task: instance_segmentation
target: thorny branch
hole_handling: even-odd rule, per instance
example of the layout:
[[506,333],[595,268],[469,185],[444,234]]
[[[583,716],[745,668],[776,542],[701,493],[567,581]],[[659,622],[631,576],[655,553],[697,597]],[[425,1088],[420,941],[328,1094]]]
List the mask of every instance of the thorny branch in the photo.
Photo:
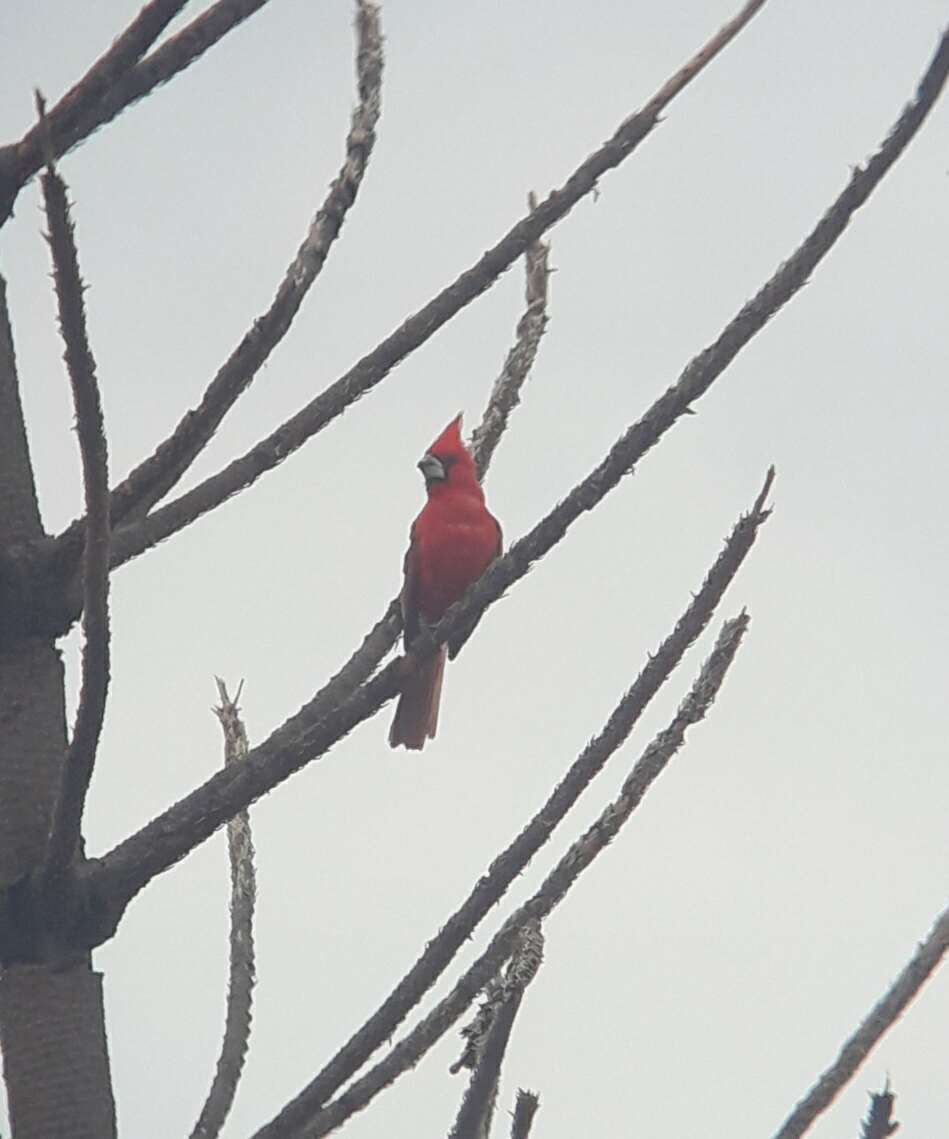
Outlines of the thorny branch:
[[446,996],[384,1058],[321,1110],[285,1125],[281,1116],[257,1132],[252,1139],[290,1139],[304,1133],[311,1139],[329,1134],[372,1100],[376,1095],[422,1058],[452,1024],[512,953],[519,930],[530,920],[543,921],[568,892],[581,873],[613,839],[675,753],[681,748],[687,728],[703,718],[716,696],[748,626],[749,617],[744,613],[725,623],[713,649],[671,723],[647,747],[627,777],[618,796],[568,850],[535,893],[504,922],[487,947]]
[[[540,343],[547,326],[548,279],[551,271],[548,267],[550,245],[539,240],[530,245],[525,254],[526,286],[526,307],[517,325],[514,343],[494,384],[480,422],[472,434],[470,445],[479,481],[483,482],[498,445],[509,423],[511,415],[520,402],[520,393],[532,370]],[[449,648],[449,659],[455,659],[476,628],[480,615],[476,615],[472,622],[452,638]],[[395,613],[398,619],[391,625],[394,643],[402,627],[402,610],[400,597],[395,597],[386,613]],[[532,191],[527,198],[530,208],[536,208],[536,198]]]
[[520,834],[496,857],[463,903],[426,944],[420,957],[387,998],[297,1097],[285,1106],[277,1119],[288,1125],[305,1117],[323,1104],[367,1061],[374,1051],[393,1035],[400,1023],[438,979],[470,935],[553,832],[589,784],[628,737],[645,708],[708,624],[726,589],[736,575],[770,512],[764,506],[774,472],[770,472],[749,514],[740,517],[701,586],[671,632],[647,662],[598,735],[581,752],[558,785]]
[[450,1069],[455,1072],[465,1065],[473,1070],[449,1139],[481,1139],[488,1136],[497,1098],[501,1067],[516,1016],[527,987],[536,975],[543,958],[544,939],[539,921],[531,921],[521,931],[503,977],[499,977],[488,987],[486,1000],[480,1006],[473,1025],[461,1031],[467,1039],[465,1051],[460,1061]]
[[507,268],[597,185],[598,179],[626,159],[650,133],[668,104],[744,27],[763,5],[764,0],[752,0],[659,89],[641,110],[624,121],[609,141],[586,159],[562,185],[515,224],[502,239],[450,285],[410,317],[345,374],[245,454],[176,499],[123,529],[117,537],[113,565],[119,566],[182,529],[278,465],[359,398],[380,383],[390,371],[462,309],[488,289]]
[[[110,506],[113,525],[117,527],[123,519],[140,516],[173,487],[210,440],[228,411],[253,381],[262,365],[287,333],[305,297],[321,271],[358,192],[372,151],[380,112],[383,63],[382,37],[377,6],[367,0],[357,0],[357,77],[360,100],[352,116],[344,162],[314,218],[267,311],[258,317],[210,383],[198,407],[186,413],[168,438],[112,491]],[[55,559],[70,559],[84,523],[79,518],[58,537],[51,550]]]
[[77,122],[108,93],[140,59],[173,19],[184,7],[187,0],[151,0],[125,30],[114,41],[106,53],[98,59],[86,73],[19,142],[0,149],[0,225],[9,215],[18,192],[27,179],[37,172],[44,163],[48,165],[60,151],[57,144],[61,136],[74,128]]
[[[220,0],[149,54],[135,62],[161,32],[162,28],[150,33],[163,18],[165,27],[174,14],[185,6],[186,0],[173,0],[172,4],[162,3],[147,6],[108,52],[71,90],[51,113],[53,155],[59,157],[84,140],[100,126],[111,121],[130,105],[139,100],[189,66],[228,32],[264,5],[268,0]],[[32,130],[17,143],[0,148],[0,226],[9,217],[19,191],[39,170],[45,161]],[[67,114],[57,115],[59,108],[68,99]]]
[[862,1122],[860,1139],[886,1139],[899,1129],[900,1124],[892,1119],[892,1113],[896,1096],[890,1088],[888,1079],[881,1093],[870,1093],[870,1104],[866,1118]]
[[[245,810],[228,822],[228,842],[231,877],[229,978],[224,1035],[214,1078],[203,1108],[191,1134],[191,1139],[216,1139],[230,1111],[246,1058],[251,1028],[253,987],[255,983],[255,954],[253,932],[256,886],[253,845],[249,817]],[[221,724],[225,742],[225,765],[243,762],[248,752],[248,740],[238,705],[242,684],[231,701],[223,680],[216,678],[221,704],[213,709]]]
[[939,965],[949,948],[949,907],[940,914],[928,935],[921,943],[902,971],[887,991],[843,1045],[834,1063],[824,1071],[802,1100],[797,1105],[776,1134],[774,1139],[799,1139],[829,1106],[854,1075],[875,1045],[902,1014]]
[[[64,762],[61,786],[53,814],[44,871],[50,882],[69,867],[79,844],[85,800],[91,778],[103,720],[110,675],[109,586],[110,528],[108,506],[108,452],[95,364],[88,342],[81,278],[66,187],[53,166],[51,150],[47,149],[48,166],[42,182],[61,332],[65,347],[64,356],[72,389],[86,503],[86,518],[83,563],[83,643],[80,696],[72,737]],[[37,92],[40,132],[46,125],[45,106]]]
[[534,1116],[539,1108],[539,1097],[536,1093],[523,1089],[518,1089],[512,1120],[510,1139],[529,1139]]
[[114,120],[123,111],[172,79],[199,59],[230,32],[266,5],[269,0],[217,0],[212,5],[143,58],[93,107],[77,122],[76,127],[61,137],[58,153],[65,153],[81,143],[100,127]]
[[[471,448],[479,480],[483,481],[492,458],[512,412],[520,402],[520,392],[532,369],[547,323],[548,280],[551,271],[548,266],[549,245],[538,240],[528,247],[525,254],[526,282],[526,308],[517,325],[515,341],[496,380],[480,424],[472,434]],[[529,207],[535,210],[537,203],[533,192],[528,199]]]

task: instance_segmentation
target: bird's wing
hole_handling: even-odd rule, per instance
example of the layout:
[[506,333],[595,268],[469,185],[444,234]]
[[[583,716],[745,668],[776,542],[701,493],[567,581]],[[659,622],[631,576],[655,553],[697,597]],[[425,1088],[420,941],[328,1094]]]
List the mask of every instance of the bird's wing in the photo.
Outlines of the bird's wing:
[[[449,659],[453,660],[474,631],[482,615],[478,614],[465,626],[460,629],[448,642],[448,651]],[[497,519],[491,516],[493,522],[497,532],[497,541],[493,558],[499,557],[503,551],[503,536],[501,527]]]

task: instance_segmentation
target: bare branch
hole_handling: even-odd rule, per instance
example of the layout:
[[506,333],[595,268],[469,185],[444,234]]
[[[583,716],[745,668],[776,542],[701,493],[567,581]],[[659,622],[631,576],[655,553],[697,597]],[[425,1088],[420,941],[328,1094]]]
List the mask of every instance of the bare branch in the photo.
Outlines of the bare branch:
[[59,139],[73,130],[76,126],[136,64],[173,19],[184,7],[188,0],[150,0],[125,30],[117,37],[109,48],[49,112],[44,123],[37,123],[19,142],[0,151],[0,224],[9,215],[18,192],[26,182],[48,160],[44,148],[51,144],[53,157],[63,152]]
[[490,1031],[505,998],[504,974],[500,972],[484,986],[482,999],[471,1022],[459,1031],[465,1042],[461,1056],[449,1068],[450,1074],[454,1075],[466,1068],[472,1071],[476,1069]]
[[539,1106],[539,1097],[536,1093],[520,1088],[517,1093],[510,1134],[510,1139],[529,1139],[534,1116]]
[[[188,67],[234,28],[265,5],[268,0],[218,0],[211,7],[112,82],[104,94],[55,131],[53,142],[54,156],[59,157],[83,141],[97,129],[117,117],[121,112]],[[35,147],[24,148],[25,139],[19,143],[0,148],[0,225],[9,216],[18,193],[43,165],[43,158]],[[185,3],[177,3],[179,11]]]
[[[210,440],[225,415],[251,383],[266,360],[287,333],[305,297],[320,272],[356,198],[375,142],[375,132],[381,109],[381,85],[383,64],[382,37],[377,6],[367,0],[357,0],[357,75],[360,100],[352,116],[344,162],[283,279],[268,310],[257,318],[208,386],[198,407],[186,413],[168,438],[111,493],[111,518],[115,527],[126,517],[142,515],[171,489]],[[80,518],[59,536],[51,550],[56,559],[67,558],[84,526]]]
[[497,1010],[484,1045],[484,1057],[472,1073],[448,1139],[489,1139],[491,1122],[494,1116],[498,1095],[501,1064],[513,1029],[513,1024],[522,1000],[522,992],[513,992],[503,1001]]
[[[211,1088],[198,1120],[191,1134],[191,1139],[216,1139],[230,1111],[246,1057],[252,1020],[252,996],[255,979],[255,961],[253,926],[256,891],[253,845],[248,813],[243,811],[228,823],[228,840],[231,876],[230,927],[230,962],[225,1029],[221,1050]],[[221,704],[213,710],[221,723],[225,741],[225,766],[243,762],[248,752],[248,741],[238,705],[242,684],[231,701],[224,682],[218,677],[217,684]]]
[[120,565],[183,528],[257,480],[265,472],[273,469],[314,435],[385,378],[393,368],[426,341],[465,306],[485,292],[510,265],[596,186],[599,178],[628,158],[658,122],[661,110],[742,30],[765,1],[752,0],[727,24],[654,95],[641,110],[624,121],[609,141],[583,162],[565,183],[514,225],[502,239],[450,285],[409,318],[339,379],[245,454],[176,499],[118,533],[113,564]]
[[712,652],[669,726],[647,747],[624,782],[619,797],[607,806],[590,828],[568,850],[535,893],[506,920],[487,947],[446,996],[385,1057],[334,1100],[313,1115],[297,1119],[288,1127],[283,1121],[283,1113],[256,1133],[253,1139],[290,1139],[305,1130],[308,1139],[318,1139],[336,1129],[414,1064],[436,1043],[513,952],[519,930],[530,920],[543,921],[567,893],[582,872],[613,839],[683,742],[686,729],[703,718],[714,700],[750,621],[744,613],[726,622]]
[[799,1139],[846,1085],[883,1035],[898,1019],[936,969],[949,948],[949,907],[940,914],[933,927],[889,989],[843,1045],[835,1061],[821,1075],[775,1135],[775,1139]]
[[231,31],[265,6],[268,0],[217,0],[210,7],[147,55],[128,73],[60,139],[60,153],[64,153],[82,142],[101,126],[111,122],[123,111],[169,81],[199,59]]
[[475,1030],[462,1030],[468,1039],[464,1058],[451,1069],[456,1072],[462,1064],[474,1069],[449,1139],[480,1139],[488,1137],[497,1097],[501,1067],[515,1018],[527,987],[536,974],[542,961],[544,940],[539,921],[531,921],[520,933],[517,945],[509,961],[504,978],[491,987],[489,999],[480,1007]]
[[[547,325],[547,301],[549,270],[548,265],[549,245],[538,240],[530,245],[525,254],[526,282],[526,308],[517,325],[515,342],[495,383],[480,424],[472,434],[471,447],[479,479],[483,481],[500,438],[506,428],[511,413],[520,401],[520,392],[532,368],[540,342]],[[535,209],[537,204],[533,192],[528,199],[529,208]]]
[[[362,663],[351,661],[320,693],[249,754],[246,763],[219,773],[119,845],[89,870],[93,888],[108,896],[110,906],[121,909],[153,876],[166,870],[233,816],[327,749],[399,692],[408,662],[423,659],[492,603],[567,531],[560,516],[562,503],[498,560],[434,628],[417,639],[411,658],[399,658],[351,694],[340,698],[350,664],[357,670]],[[609,487],[595,482],[599,468],[570,494],[578,501],[585,495],[585,509],[593,508],[594,496],[603,497]],[[774,475],[770,470],[754,512],[760,515]],[[749,530],[755,531],[763,518],[758,517]],[[749,547],[754,533],[746,534]]]
[[701,587],[671,632],[647,662],[598,735],[585,747],[535,816],[475,884],[465,901],[426,944],[423,953],[389,996],[296,1098],[284,1108],[276,1120],[290,1129],[319,1108],[367,1061],[374,1051],[393,1035],[400,1023],[438,979],[478,925],[545,842],[616,750],[624,743],[649,702],[678,665],[682,657],[707,626],[725,590],[739,570],[769,513],[764,504],[774,476],[771,470],[751,511],[737,521],[722,551],[710,568]]
[[[90,783],[104,714],[110,674],[109,603],[110,525],[108,507],[108,452],[95,367],[87,336],[82,283],[65,185],[55,170],[51,160],[42,181],[60,323],[76,414],[76,426],[81,456],[86,505],[86,521],[83,563],[83,644],[80,697],[72,737],[64,762],[61,789],[54,809],[45,867],[47,881],[62,873],[72,861],[78,846],[86,794]],[[43,100],[37,93],[41,129],[45,123]]]
[[890,1089],[888,1079],[882,1092],[870,1094],[870,1106],[866,1117],[862,1123],[860,1139],[886,1139],[899,1129],[900,1124],[892,1119],[892,1112],[896,1096]]
[[516,947],[508,962],[504,974],[500,973],[485,986],[485,997],[471,1023],[463,1028],[460,1034],[466,1042],[461,1058],[449,1067],[450,1074],[456,1074],[464,1068],[475,1070],[482,1061],[489,1036],[500,1008],[511,994],[518,991],[523,992],[538,972],[543,959],[544,939],[540,922],[530,920],[520,932]]

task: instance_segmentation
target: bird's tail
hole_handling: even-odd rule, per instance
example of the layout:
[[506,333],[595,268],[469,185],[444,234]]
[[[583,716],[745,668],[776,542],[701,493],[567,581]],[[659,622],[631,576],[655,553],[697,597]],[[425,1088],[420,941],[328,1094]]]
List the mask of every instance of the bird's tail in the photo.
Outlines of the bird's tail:
[[432,657],[422,663],[406,679],[389,734],[389,743],[392,748],[402,745],[411,750],[422,750],[427,739],[435,738],[446,651],[444,646]]

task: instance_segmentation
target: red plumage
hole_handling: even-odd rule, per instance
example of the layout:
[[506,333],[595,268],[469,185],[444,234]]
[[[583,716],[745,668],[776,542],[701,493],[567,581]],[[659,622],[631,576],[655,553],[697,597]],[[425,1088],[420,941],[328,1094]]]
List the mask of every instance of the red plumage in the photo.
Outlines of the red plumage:
[[[409,548],[405,557],[402,599],[406,648],[410,648],[422,625],[434,624],[501,552],[501,528],[487,509],[473,460],[461,438],[461,414],[446,427],[418,464],[426,480],[427,502],[411,527]],[[436,734],[441,687],[447,649],[443,646],[434,656],[417,667],[406,679],[389,735],[389,745],[418,750]]]

